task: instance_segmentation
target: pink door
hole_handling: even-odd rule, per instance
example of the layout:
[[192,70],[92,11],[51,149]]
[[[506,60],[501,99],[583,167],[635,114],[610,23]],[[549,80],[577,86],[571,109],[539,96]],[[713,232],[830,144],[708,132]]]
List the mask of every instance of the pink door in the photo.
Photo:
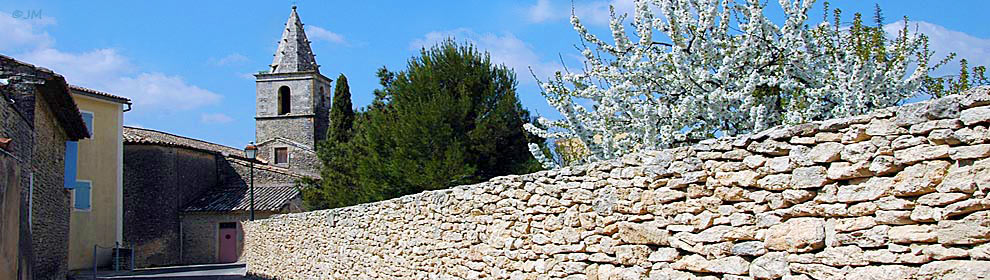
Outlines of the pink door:
[[238,257],[237,254],[237,232],[236,223],[221,223],[219,228],[219,255],[218,262],[223,263],[229,263],[236,262]]

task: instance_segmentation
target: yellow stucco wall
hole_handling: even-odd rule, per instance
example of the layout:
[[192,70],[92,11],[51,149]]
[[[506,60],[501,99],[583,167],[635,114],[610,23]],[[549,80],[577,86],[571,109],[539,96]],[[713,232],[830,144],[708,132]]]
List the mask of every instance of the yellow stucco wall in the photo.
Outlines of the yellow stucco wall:
[[[70,226],[69,253],[69,270],[92,268],[94,245],[105,247],[113,247],[116,242],[121,241],[122,203],[122,142],[122,104],[74,93],[73,97],[80,110],[93,113],[93,137],[79,141],[77,180],[91,181],[91,207],[88,211],[72,208]],[[97,259],[101,266],[110,262],[110,250],[100,250]]]

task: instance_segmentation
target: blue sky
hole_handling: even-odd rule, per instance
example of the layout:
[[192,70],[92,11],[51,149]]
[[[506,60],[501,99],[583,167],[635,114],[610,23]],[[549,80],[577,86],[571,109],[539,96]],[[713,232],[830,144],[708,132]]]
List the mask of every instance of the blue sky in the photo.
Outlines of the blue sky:
[[[323,74],[333,79],[343,72],[348,78],[356,107],[369,104],[378,85],[375,70],[383,65],[392,70],[403,70],[408,59],[417,54],[420,47],[448,37],[471,42],[492,54],[493,60],[516,69],[522,105],[539,114],[553,118],[557,113],[545,103],[528,68],[543,78],[561,68],[561,59],[572,69],[580,64],[574,45],[579,39],[568,22],[572,1],[291,1],[10,1],[0,0],[0,53],[65,74],[68,82],[135,99],[134,110],[125,114],[125,124],[160,130],[238,147],[254,139],[254,74],[269,65],[282,29],[294,2],[307,30]],[[932,48],[942,54],[952,51],[970,59],[971,64],[990,65],[990,30],[985,23],[990,1],[903,1],[833,1],[831,5],[849,13],[872,14],[874,3],[880,3],[889,24],[898,21],[905,15],[932,39]],[[614,4],[620,12],[631,10],[631,1],[582,0],[574,2],[574,11],[598,33],[606,34],[608,4]],[[821,21],[820,8],[812,13],[812,22]],[[777,2],[770,1],[771,11]]]

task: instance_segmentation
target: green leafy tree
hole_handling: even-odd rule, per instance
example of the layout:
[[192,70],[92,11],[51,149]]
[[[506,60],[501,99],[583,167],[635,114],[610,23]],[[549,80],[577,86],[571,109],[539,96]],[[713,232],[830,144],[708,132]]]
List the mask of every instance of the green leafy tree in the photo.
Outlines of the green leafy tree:
[[515,74],[509,68],[491,63],[488,53],[481,53],[470,45],[460,46],[450,39],[428,49],[421,50],[421,55],[409,61],[407,70],[396,73],[383,68],[378,73],[383,88],[375,92],[375,100],[363,115],[358,118],[349,158],[357,165],[354,174],[358,188],[371,200],[384,199],[422,191],[480,182],[496,176],[529,172],[540,169],[539,163],[528,153],[527,141],[536,141],[522,129],[522,125],[530,120],[529,112],[522,108],[517,98]]

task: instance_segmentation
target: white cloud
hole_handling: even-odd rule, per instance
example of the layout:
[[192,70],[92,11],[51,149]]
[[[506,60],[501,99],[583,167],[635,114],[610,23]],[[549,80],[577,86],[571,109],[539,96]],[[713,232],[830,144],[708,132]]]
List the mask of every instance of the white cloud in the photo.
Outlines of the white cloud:
[[505,34],[501,36],[491,33],[480,34],[465,28],[460,28],[455,30],[445,31],[435,31],[427,33],[424,37],[414,40],[410,44],[410,49],[418,49],[432,46],[445,39],[452,38],[459,42],[467,41],[475,45],[479,50],[488,52],[493,62],[504,65],[515,70],[518,81],[525,83],[536,83],[530,76],[530,67],[539,79],[546,79],[562,68],[557,63],[543,61],[539,55],[534,51],[532,47],[510,33]]
[[528,9],[529,16],[530,22],[541,22],[557,18],[558,16],[557,12],[554,8],[550,0],[537,0],[537,3]]
[[345,44],[346,42],[345,38],[341,35],[317,26],[311,25],[306,25],[306,34],[309,38],[320,41],[325,41],[333,43],[341,44]]
[[48,47],[55,42],[46,31],[41,29],[45,26],[55,24],[54,18],[48,17],[43,17],[39,19],[31,19],[15,18],[9,11],[0,11],[0,38],[4,38],[0,42],[0,50],[7,50],[25,48],[31,49]]
[[80,53],[63,52],[52,48],[40,48],[18,55],[23,61],[36,65],[49,68],[64,76],[69,83],[94,86],[102,84],[132,71],[134,67],[128,60],[113,49],[98,49]]
[[79,52],[66,52],[53,47],[55,41],[42,27],[55,24],[55,19],[49,17],[33,20],[14,19],[6,14],[0,14],[0,39],[0,52],[11,55],[15,58],[38,66],[50,69],[64,76],[69,83],[104,91],[131,98],[135,106],[135,111],[148,112],[167,112],[194,109],[205,105],[218,103],[223,96],[211,91],[186,83],[182,77],[155,72],[139,72],[127,57],[122,55],[115,49],[97,49]]
[[571,4],[563,1],[554,3],[550,0],[537,0],[536,4],[532,5],[527,10],[529,20],[536,23],[545,21],[566,19],[570,17],[573,7],[573,13],[576,14],[581,21],[587,24],[604,25],[608,24],[610,19],[610,5],[614,7],[617,15],[627,14],[631,15],[635,8],[633,0],[584,1]]
[[214,58],[210,58],[210,63],[217,66],[236,65],[244,63],[250,61],[248,57],[245,56],[238,53],[234,53],[218,59]]
[[[929,48],[935,52],[934,60],[940,60],[950,53],[956,53],[957,57],[954,61],[933,72],[932,75],[937,76],[958,74],[959,68],[958,59],[967,59],[970,67],[979,65],[990,66],[990,39],[978,38],[962,32],[948,29],[939,25],[922,21],[912,21],[908,23],[908,27],[912,34],[916,31],[925,34],[929,39]],[[884,30],[889,34],[895,36],[903,27],[903,21],[899,21],[884,26]]]
[[200,118],[201,122],[208,124],[223,124],[232,122],[233,118],[225,114],[221,113],[203,113]]
[[135,77],[123,77],[109,87],[112,92],[131,97],[134,101],[135,106],[142,106],[165,111],[176,111],[192,109],[219,102],[222,96],[194,85],[189,85],[180,76],[171,76],[160,73],[142,73]]

